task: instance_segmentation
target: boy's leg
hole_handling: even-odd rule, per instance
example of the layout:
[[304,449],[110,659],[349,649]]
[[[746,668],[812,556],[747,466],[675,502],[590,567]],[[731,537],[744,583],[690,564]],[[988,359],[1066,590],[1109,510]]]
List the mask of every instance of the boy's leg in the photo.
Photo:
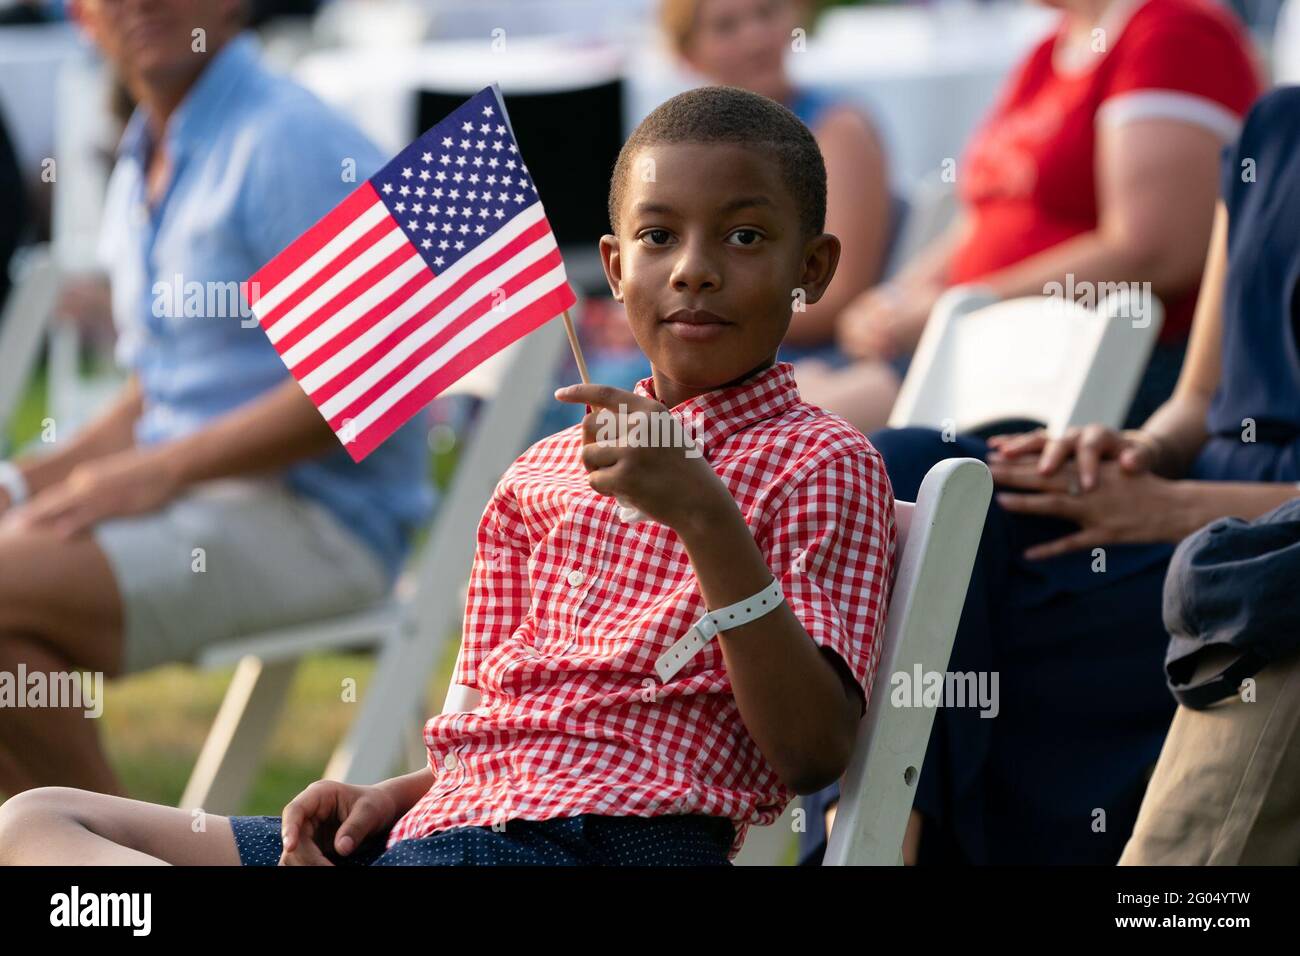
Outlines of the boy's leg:
[[228,818],[158,805],[115,796],[65,788],[42,788],[24,792],[0,805],[0,865],[238,865],[240,861]]
[[[113,574],[104,554],[89,534],[65,541],[46,531],[0,530],[0,671],[16,675],[21,665],[27,673],[49,674],[84,669],[114,676],[119,668],[122,639],[122,607]],[[35,785],[57,783],[113,792],[119,787],[99,744],[98,721],[85,717],[85,708],[46,707],[5,707],[0,714],[0,793],[12,794]]]

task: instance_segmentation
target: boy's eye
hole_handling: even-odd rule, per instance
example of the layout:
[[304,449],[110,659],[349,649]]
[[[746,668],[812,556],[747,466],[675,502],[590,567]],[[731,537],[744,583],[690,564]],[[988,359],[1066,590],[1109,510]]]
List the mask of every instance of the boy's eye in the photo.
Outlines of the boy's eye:
[[762,239],[762,235],[759,231],[749,228],[743,228],[733,231],[728,237],[729,242],[734,240],[733,244],[744,246],[752,246]]
[[667,229],[650,229],[643,233],[640,238],[645,241],[650,245],[655,246],[666,244],[672,236]]

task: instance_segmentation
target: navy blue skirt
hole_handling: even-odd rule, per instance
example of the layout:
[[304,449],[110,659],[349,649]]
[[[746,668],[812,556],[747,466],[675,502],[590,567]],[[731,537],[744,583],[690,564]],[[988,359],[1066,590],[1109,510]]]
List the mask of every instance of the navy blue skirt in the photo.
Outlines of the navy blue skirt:
[[[730,866],[728,855],[736,831],[730,818],[695,815],[628,817],[581,815],[540,821],[510,820],[499,830],[483,826],[458,827],[421,838],[403,840],[386,850],[387,833],[372,835],[346,857],[326,854],[335,865],[378,866],[555,866]],[[229,817],[241,865],[276,866],[282,853],[280,816],[237,816]]]

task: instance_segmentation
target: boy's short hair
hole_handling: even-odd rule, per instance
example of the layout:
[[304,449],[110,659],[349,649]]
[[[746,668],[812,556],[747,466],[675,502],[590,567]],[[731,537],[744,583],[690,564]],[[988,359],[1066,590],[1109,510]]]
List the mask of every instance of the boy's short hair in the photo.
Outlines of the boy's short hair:
[[662,103],[638,125],[621,149],[612,175],[608,204],[611,227],[617,234],[619,215],[633,158],[643,148],[662,143],[735,143],[776,160],[787,188],[800,208],[800,227],[807,238],[824,232],[827,195],[825,163],[812,132],[787,108],[770,98],[731,86],[709,86],[686,91]]

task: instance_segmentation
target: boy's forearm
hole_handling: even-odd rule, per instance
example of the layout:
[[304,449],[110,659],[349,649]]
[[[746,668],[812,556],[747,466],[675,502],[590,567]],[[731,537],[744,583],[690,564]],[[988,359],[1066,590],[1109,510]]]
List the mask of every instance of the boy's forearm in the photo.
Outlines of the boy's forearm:
[[142,412],[143,402],[138,380],[132,376],[105,412],[87,424],[65,445],[50,451],[21,456],[14,461],[23,475],[32,495],[61,482],[78,465],[130,448],[134,445],[134,427]]
[[[746,624],[720,633],[718,637],[741,717],[759,749],[790,788],[808,793],[830,783],[842,773],[851,751],[861,711],[860,698],[849,693],[839,674],[807,633],[787,603]],[[728,495],[725,501],[697,508],[689,525],[676,529],[694,568],[702,595],[711,611],[745,599],[767,587],[774,577],[734,500]]]
[[383,781],[377,785],[389,794],[397,807],[399,816],[407,812],[433,786],[434,778],[432,770],[426,766],[420,770]]

